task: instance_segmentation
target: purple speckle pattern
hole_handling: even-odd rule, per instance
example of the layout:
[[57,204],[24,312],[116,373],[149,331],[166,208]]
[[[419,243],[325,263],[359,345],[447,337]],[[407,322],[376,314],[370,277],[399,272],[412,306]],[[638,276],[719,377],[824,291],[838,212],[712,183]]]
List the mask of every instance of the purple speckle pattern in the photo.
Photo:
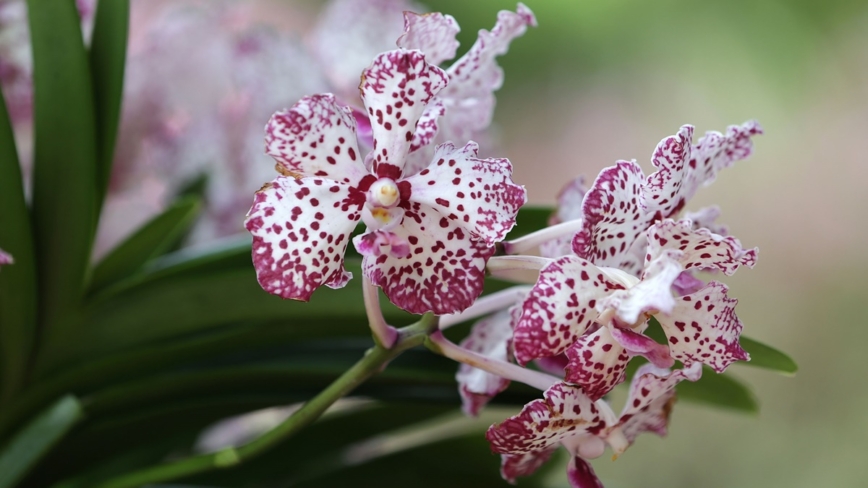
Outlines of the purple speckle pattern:
[[672,357],[688,365],[696,362],[705,364],[713,368],[718,373],[722,372],[732,363],[739,360],[749,361],[749,356],[737,342],[744,326],[735,314],[736,299],[727,297],[728,288],[720,282],[712,281],[704,288],[692,294],[680,297],[676,301],[675,307],[670,315],[661,314],[655,315],[667,337]]
[[642,268],[641,253],[638,258],[635,253],[630,252],[631,247],[650,224],[650,217],[642,210],[641,203],[643,196],[644,175],[640,167],[634,162],[620,161],[614,166],[605,169],[599,174],[591,188],[585,196],[582,204],[583,228],[573,237],[572,248],[575,254],[599,266],[606,266],[619,268],[629,273],[636,274]]
[[632,444],[639,435],[644,432],[652,432],[661,436],[665,436],[672,407],[675,401],[675,386],[683,380],[696,381],[700,378],[702,370],[699,365],[673,371],[656,367],[650,363],[640,367],[635,374],[631,383],[627,400],[619,419],[619,425],[627,440]]
[[437,147],[434,160],[427,168],[406,180],[411,186],[414,201],[434,209],[440,216],[456,223],[470,233],[472,237],[491,245],[503,239],[515,224],[515,216],[518,210],[526,201],[526,192],[523,186],[517,185],[511,181],[512,165],[507,159],[481,159],[477,157],[478,147],[471,141],[462,148],[457,148],[450,143],[445,143]]
[[[461,343],[462,347],[490,358],[508,362],[512,360],[511,346],[513,327],[513,315],[510,309],[506,309],[476,322],[473,326],[470,333]],[[511,381],[476,368],[462,363],[456,375],[464,413],[471,416],[477,416],[483,407],[496,395],[508,387]]]
[[558,448],[557,445],[549,448],[538,451],[532,451],[527,453],[517,454],[501,454],[501,477],[513,485],[518,477],[522,477],[529,476],[536,472],[539,468],[547,462]]
[[615,290],[623,289],[622,285],[611,280],[598,268],[585,260],[574,256],[565,256],[551,263],[541,270],[538,280],[522,305],[522,314],[515,328],[513,343],[517,361],[523,365],[534,359],[558,355],[579,339],[598,317],[597,302]]
[[749,121],[739,126],[735,125],[728,127],[726,135],[711,130],[694,145],[692,143],[694,128],[689,125],[683,126],[676,135],[665,138],[659,143],[652,156],[652,163],[658,170],[647,179],[647,195],[644,203],[647,211],[662,218],[669,218],[681,211],[687,202],[701,186],[711,184],[721,169],[731,166],[734,162],[747,158],[752,153],[753,147],[752,137],[763,133],[762,129],[756,121]]
[[740,266],[746,266],[752,268],[756,263],[758,252],[756,248],[745,250],[737,238],[730,236],[725,237],[713,233],[705,229],[694,229],[690,221],[675,221],[668,219],[656,224],[647,230],[648,244],[646,259],[646,263],[671,250],[677,250],[681,252],[681,256],[677,258],[684,270],[696,269],[701,270],[705,269],[718,270],[729,276],[735,273]]
[[567,438],[583,433],[597,434],[606,427],[606,422],[599,409],[589,397],[583,393],[582,388],[559,382],[544,392],[544,398],[535,400],[527,404],[518,415],[509,418],[499,424],[492,425],[485,434],[493,451],[502,454],[525,454],[547,450]]
[[330,94],[322,94],[303,98],[290,109],[278,112],[273,115],[266,126],[265,151],[276,160],[282,173],[302,177],[320,177],[355,185],[368,173],[359,154],[357,145],[355,119],[350,109],[337,104],[334,96]]
[[360,87],[361,97],[367,109],[371,124],[374,142],[373,155],[373,171],[379,176],[395,176],[394,170],[399,174],[403,168],[418,123],[424,112],[427,105],[437,93],[447,85],[448,77],[443,70],[426,62],[423,54],[418,51],[395,50],[378,55],[370,67],[363,71]]
[[617,385],[624,381],[626,368],[630,358],[626,350],[613,338],[609,328],[604,326],[591,333],[581,337],[565,351],[569,361],[566,370],[566,375],[565,379],[568,383],[580,386],[589,397],[594,400],[601,398]]
[[391,232],[410,243],[410,256],[399,259],[387,253],[376,256],[364,256],[363,271],[375,284],[381,287],[388,298],[397,306],[409,312],[419,314],[431,311],[438,315],[458,312],[470,306],[482,292],[484,281],[484,270],[486,262],[495,253],[493,248],[474,238],[455,221],[442,216],[435,209],[409,201],[411,208],[405,215],[402,224]]
[[356,189],[346,184],[319,178],[279,177],[256,193],[253,205],[244,224],[253,237],[253,260],[259,282],[264,290],[284,298],[307,301],[316,288],[324,284],[334,287],[342,287],[350,277],[343,267],[343,258],[350,234],[360,218],[359,198],[364,198]]

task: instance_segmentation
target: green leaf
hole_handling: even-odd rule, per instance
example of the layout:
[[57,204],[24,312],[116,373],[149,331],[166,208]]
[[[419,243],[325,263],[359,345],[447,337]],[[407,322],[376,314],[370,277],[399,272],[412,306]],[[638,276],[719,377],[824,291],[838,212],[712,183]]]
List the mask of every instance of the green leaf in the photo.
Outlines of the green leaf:
[[83,414],[81,406],[74,396],[68,395],[59,400],[22,429],[10,442],[0,454],[0,488],[10,488],[37,463],[69,430],[75,423],[81,419]]
[[750,389],[740,381],[728,374],[718,374],[704,365],[702,378],[696,382],[682,381],[676,388],[679,399],[747,413],[756,413],[760,410],[758,403]]
[[0,248],[13,256],[14,264],[6,266],[0,272],[0,362],[0,372],[0,402],[6,401],[21,387],[34,343],[36,312],[36,275],[34,262],[32,233],[29,210],[26,203],[22,177],[13,132],[3,96],[0,93]]
[[78,13],[74,2],[67,0],[27,0],[34,64],[34,122],[35,140],[33,184],[33,217],[36,246],[36,261],[39,273],[40,322],[46,335],[52,335],[58,330],[69,329],[78,317],[76,311],[83,293],[96,223],[97,157],[93,90],[87,53],[84,46]]
[[784,353],[772,347],[750,338],[741,335],[740,342],[741,347],[750,354],[751,360],[747,362],[740,362],[735,364],[739,364],[767,369],[791,375],[796,373],[798,367],[794,360]]
[[99,2],[96,11],[90,49],[90,70],[93,82],[94,101],[96,110],[97,176],[98,206],[103,201],[110,177],[120,117],[124,80],[124,73],[129,21],[129,0],[112,0]]
[[188,229],[201,209],[200,201],[194,197],[187,197],[176,202],[162,213],[152,219],[108,254],[94,269],[91,284],[91,290],[97,291],[116,281],[129,276],[140,270],[145,263],[155,257],[168,248]]

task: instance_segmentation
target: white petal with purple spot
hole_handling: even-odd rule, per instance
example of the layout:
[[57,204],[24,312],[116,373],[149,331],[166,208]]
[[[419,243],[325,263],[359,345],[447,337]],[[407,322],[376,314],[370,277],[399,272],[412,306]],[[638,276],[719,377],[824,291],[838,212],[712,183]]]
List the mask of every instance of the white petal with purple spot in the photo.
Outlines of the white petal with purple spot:
[[256,193],[254,202],[245,222],[246,229],[253,235],[253,261],[259,283],[268,292],[285,298],[307,301],[315,289],[324,284],[334,287],[343,286],[350,277],[343,267],[343,257],[350,235],[360,218],[361,197],[348,185],[318,178],[305,178],[279,177]]
[[266,125],[266,152],[277,160],[283,172],[302,177],[321,177],[355,185],[368,173],[358,151],[355,130],[355,120],[350,109],[338,105],[331,93],[306,97],[298,102],[290,109],[275,113]]
[[526,201],[526,192],[522,186],[514,184],[511,178],[512,166],[507,159],[478,159],[477,154],[478,148],[475,143],[471,142],[459,149],[449,143],[442,144],[436,149],[434,162],[417,174],[405,180],[411,184],[412,200],[434,208],[440,215],[453,221],[489,245],[502,240],[515,224],[515,217],[519,209]]
[[671,355],[686,364],[691,364],[696,362],[706,364],[719,373],[724,371],[732,362],[740,360],[749,360],[749,356],[738,343],[743,326],[734,311],[737,301],[726,295],[728,288],[724,284],[712,281],[704,288],[692,294],[677,298],[673,312],[669,315],[659,314],[655,316],[661,325],[668,338]]

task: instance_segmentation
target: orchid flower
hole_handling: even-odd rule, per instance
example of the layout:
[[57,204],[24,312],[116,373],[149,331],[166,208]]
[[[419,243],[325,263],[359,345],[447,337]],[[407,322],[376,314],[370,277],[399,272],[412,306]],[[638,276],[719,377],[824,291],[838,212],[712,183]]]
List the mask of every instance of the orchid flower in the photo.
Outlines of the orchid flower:
[[[744,250],[735,238],[716,235],[704,229],[694,230],[690,222],[667,219],[652,226],[645,234],[648,244],[643,273],[639,279],[619,269],[596,266],[577,256],[566,256],[552,261],[540,270],[539,279],[523,305],[522,315],[515,327],[513,342],[517,360],[522,364],[536,358],[555,355],[565,351],[569,359],[566,381],[582,386],[587,394],[595,399],[601,397],[622,381],[630,356],[642,355],[657,366],[668,367],[677,359],[688,365],[696,362],[707,364],[720,373],[733,361],[749,359],[737,342],[743,326],[733,312],[737,301],[726,296],[727,286],[715,281],[688,295],[673,297],[672,285],[682,272],[694,269],[716,269],[730,276],[741,266],[754,267],[757,249]],[[657,343],[643,334],[650,317],[657,318],[668,339],[668,347]]]
[[14,263],[14,260],[12,256],[1,249],[0,250],[0,267]]
[[607,443],[620,456],[642,432],[652,432],[662,436],[666,434],[671,407],[675,400],[674,387],[682,380],[697,381],[703,372],[699,364],[673,372],[647,364],[639,368],[632,381],[628,398],[620,415],[616,416],[604,400],[593,400],[580,387],[560,382],[544,392],[543,399],[534,400],[525,406],[519,414],[490,427],[486,435],[494,452],[502,455],[501,476],[512,483],[516,478],[532,474],[550,458],[560,444],[572,455],[567,474],[571,486],[575,488],[603,487],[587,460],[602,456]]
[[[636,276],[641,272],[644,255],[644,233],[654,222],[676,216],[700,187],[711,184],[720,170],[750,156],[753,149],[752,136],[763,133],[761,127],[753,120],[739,126],[729,126],[726,135],[711,130],[696,143],[692,144],[694,128],[689,125],[683,126],[676,135],[665,138],[657,146],[652,156],[652,163],[658,170],[646,178],[635,161],[622,161],[600,173],[582,203],[582,229],[573,237],[572,248],[575,254],[599,266],[615,267]],[[698,215],[707,218],[714,214],[706,210]]]
[[266,291],[287,298],[307,300],[318,286],[342,287],[351,276],[343,267],[343,253],[359,219],[367,225],[368,231],[354,239],[355,246],[364,257],[363,272],[398,306],[413,313],[453,313],[469,307],[482,291],[485,262],[494,253],[494,245],[514,226],[516,213],[526,199],[525,190],[511,181],[512,166],[507,159],[479,159],[475,142],[458,149],[449,142],[438,146],[430,166],[414,175],[404,178],[403,168],[426,104],[449,82],[444,71],[428,64],[419,51],[396,50],[380,54],[363,74],[360,90],[371,122],[374,141],[368,170],[356,145],[355,120],[350,109],[337,104],[332,94],[305,97],[292,108],[274,115],[267,126],[266,147],[284,174],[258,191],[245,226],[254,235],[253,256],[259,282]]

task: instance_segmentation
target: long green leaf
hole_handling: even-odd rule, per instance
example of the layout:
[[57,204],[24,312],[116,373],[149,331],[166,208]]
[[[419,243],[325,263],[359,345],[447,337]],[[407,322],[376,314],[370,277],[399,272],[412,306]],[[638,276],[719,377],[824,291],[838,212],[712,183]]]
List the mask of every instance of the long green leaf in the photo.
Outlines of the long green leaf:
[[74,396],[65,396],[58,401],[37,417],[15,436],[0,454],[0,488],[8,488],[12,486],[36,464],[68,431],[83,415],[81,405]]
[[795,374],[798,369],[796,362],[786,354],[772,347],[755,340],[748,337],[742,336],[740,339],[740,343],[744,350],[750,354],[751,360],[742,364],[776,371],[787,374]]
[[676,388],[680,399],[684,400],[747,413],[758,413],[759,407],[756,398],[746,385],[729,374],[718,374],[708,367],[703,367],[703,374],[701,379],[696,382],[683,381]]
[[93,90],[87,53],[84,46],[78,13],[74,2],[67,0],[28,0],[28,11],[34,62],[34,101],[35,129],[33,212],[36,242],[36,256],[39,273],[40,321],[46,335],[54,334],[56,330],[68,329],[77,317],[76,309],[83,294],[94,232],[96,227],[97,159]]
[[25,199],[21,169],[19,163],[13,132],[3,96],[0,94],[0,249],[12,255],[15,261],[13,265],[5,266],[0,273],[0,362],[0,372],[0,402],[7,400],[21,387],[34,342],[36,313],[36,277],[30,216]]
[[91,284],[91,291],[97,291],[116,281],[129,276],[140,270],[145,263],[170,247],[190,226],[201,209],[201,205],[198,199],[194,197],[182,199],[176,202],[161,214],[152,219],[108,254],[94,269]]
[[111,0],[98,2],[95,18],[90,50],[90,68],[93,84],[96,111],[97,167],[97,203],[101,206],[108,184],[110,176],[120,116],[129,21],[129,0]]

